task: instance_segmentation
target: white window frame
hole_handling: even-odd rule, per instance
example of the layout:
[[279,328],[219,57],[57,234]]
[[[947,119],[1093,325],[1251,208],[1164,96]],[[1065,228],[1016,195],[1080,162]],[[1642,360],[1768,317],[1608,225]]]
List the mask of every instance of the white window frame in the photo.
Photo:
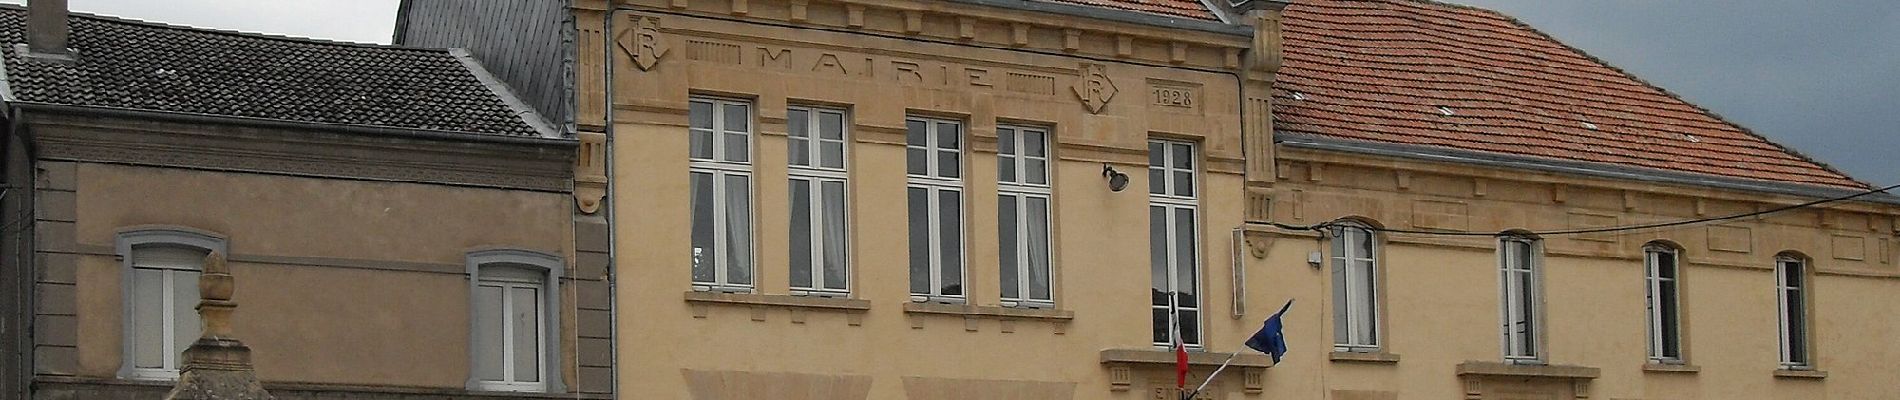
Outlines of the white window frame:
[[[1776,266],[1775,271],[1777,292],[1779,365],[1781,369],[1798,370],[1813,370],[1813,348],[1812,317],[1809,313],[1812,274],[1810,274],[1811,262],[1805,257],[1784,254],[1776,257]],[[1788,282],[1787,277],[1789,268],[1794,268],[1800,282]],[[1800,343],[1794,343],[1792,336],[1797,328],[1801,334]],[[1790,298],[1798,298],[1801,304],[1797,307],[1790,307]],[[1802,357],[1795,357],[1794,352],[1796,347],[1800,348]]]
[[[1334,332],[1334,352],[1381,352],[1381,340],[1380,313],[1384,310],[1380,301],[1380,273],[1377,261],[1380,245],[1377,235],[1368,225],[1356,222],[1348,222],[1333,229],[1334,253],[1331,258],[1333,269],[1333,301],[1342,306],[1346,313],[1334,315],[1334,329],[1344,326],[1343,332]],[[1371,249],[1369,254],[1361,254],[1362,247]],[[1341,334],[1345,334],[1345,341],[1339,340]]]
[[[752,292],[757,286],[758,277],[757,268],[758,260],[755,187],[757,183],[753,171],[754,149],[758,138],[753,133],[757,124],[751,101],[701,96],[694,96],[688,102],[711,105],[710,130],[689,127],[689,131],[705,131],[711,134],[710,158],[700,158],[689,155],[689,184],[691,174],[706,174],[711,180],[710,206],[713,211],[713,254],[707,255],[698,248],[692,248],[692,267],[709,256],[713,260],[713,281],[702,281],[695,277],[692,286],[695,291]],[[747,242],[742,244],[730,244],[729,219],[729,189],[726,183],[729,177],[740,177],[746,180],[746,234]],[[738,283],[732,282],[729,249],[736,245],[744,247],[750,256],[746,266],[749,282]],[[728,134],[740,134],[746,137],[743,151],[746,160],[725,160]],[[726,125],[725,111],[729,106],[739,106],[747,110],[745,130],[729,129]]]
[[[466,387],[471,390],[487,391],[560,393],[565,391],[561,373],[561,306],[560,285],[565,269],[565,262],[559,257],[542,252],[514,249],[490,249],[470,252],[466,255],[466,266],[468,276],[469,344],[473,346],[479,319],[485,310],[478,309],[475,295],[479,286],[492,285],[504,286],[504,296],[510,292],[505,289],[511,287],[532,287],[539,290],[537,327],[539,331],[537,352],[540,381],[484,381],[475,376],[480,367],[479,354],[471,348],[468,352],[468,375]],[[514,268],[539,273],[543,280],[537,284],[512,278],[483,276],[484,267]],[[512,340],[504,340],[503,357],[513,357],[515,353]],[[512,359],[503,362],[505,377],[514,373]],[[513,302],[503,300],[504,315]],[[504,329],[511,329],[513,324],[503,323]]]
[[[793,282],[790,287],[791,294],[827,297],[848,297],[851,293],[852,265],[851,261],[850,188],[848,177],[850,161],[850,116],[845,110],[802,106],[790,106],[788,112],[788,125],[790,112],[802,112],[807,115],[804,139],[788,132],[788,152],[797,151],[791,142],[805,140],[807,156],[805,166],[788,157],[788,186],[791,180],[805,180],[810,186],[807,201],[808,210],[803,210],[809,221],[808,232],[790,232],[791,235],[808,235],[809,240],[811,284],[803,287]],[[836,282],[840,288],[827,281],[824,270],[826,237],[823,231],[826,219],[833,217],[825,211],[823,186],[827,183],[835,183],[843,188],[842,214],[836,216],[845,228],[840,237],[834,238],[843,242],[843,260],[837,260],[845,266],[844,282]],[[824,139],[821,130],[820,116],[825,114],[836,115],[841,121],[838,139]],[[837,144],[840,148],[841,163],[835,167],[822,166],[822,147],[826,144]],[[790,213],[797,214],[801,210],[791,209]]]
[[[999,217],[999,229],[1014,229],[1017,240],[1013,270],[998,270],[1002,280],[1014,279],[1017,293],[1002,292],[1000,296],[1001,305],[1009,307],[1050,308],[1055,307],[1054,294],[1055,278],[1054,274],[1055,256],[1052,245],[1053,228],[1052,169],[1053,138],[1047,128],[1003,124],[998,126],[999,147],[997,156],[999,165],[998,186],[999,203],[1005,197],[1013,198],[1016,205],[1014,226],[1003,226]],[[1036,272],[1031,262],[1031,251],[1039,245],[1046,257],[1041,273],[1047,276],[1048,287],[1043,289],[1047,296],[1039,298],[1031,286],[1032,277]],[[1043,151],[1041,156],[1030,156],[1024,150],[1030,142],[1024,132],[1039,134]],[[1030,181],[1027,167],[1031,161],[1041,161],[1043,166],[1041,183]],[[1041,219],[1045,231],[1041,242],[1031,240],[1031,219]],[[1029,199],[1040,199],[1045,206],[1042,215],[1032,215],[1028,206]],[[1001,166],[1006,164],[1014,168],[1014,179],[1005,179],[1001,174]]]
[[[164,312],[168,314],[163,318],[165,334],[162,343],[166,346],[164,368],[136,368],[136,313],[139,306],[135,300],[135,269],[147,269],[135,265],[135,250],[153,247],[175,247],[195,249],[210,253],[228,254],[225,239],[222,235],[189,228],[166,226],[142,226],[121,230],[115,237],[115,253],[121,261],[122,361],[117,375],[126,379],[149,380],[176,380],[182,366],[184,348],[173,349],[179,335],[201,336],[202,326],[185,331],[176,326],[178,315],[171,315],[178,301],[198,302],[199,298],[181,299],[175,298],[172,286],[181,275],[196,279],[198,274],[184,273],[189,269],[170,269],[166,275],[167,287],[162,290],[165,297]],[[197,271],[201,275],[203,266],[199,263]]]
[[[1543,334],[1544,312],[1542,294],[1542,241],[1535,238],[1507,235],[1499,240],[1499,268],[1501,353],[1506,362],[1518,364],[1545,364],[1547,359]],[[1528,265],[1517,266],[1513,262],[1517,250],[1514,244],[1523,244],[1523,251],[1530,252]],[[1511,329],[1513,319],[1522,319],[1527,326],[1522,331]],[[1520,287],[1523,281],[1516,279],[1518,274],[1529,274],[1530,287]],[[1528,318],[1520,318],[1524,312],[1529,312]],[[1528,309],[1523,299],[1527,297],[1529,301]],[[1520,341],[1526,342],[1527,346],[1520,346]]]
[[[1685,363],[1681,305],[1681,285],[1682,263],[1681,252],[1674,246],[1652,243],[1644,247],[1645,261],[1645,296],[1649,345],[1648,359],[1651,363],[1666,364],[1681,364]],[[1675,354],[1668,354],[1666,343],[1672,333],[1675,337]],[[1662,292],[1670,290],[1672,302],[1665,307]],[[1663,253],[1670,255],[1671,265],[1665,265],[1661,262]],[[1665,320],[1674,320],[1673,326],[1666,326]],[[1670,272],[1666,278],[1661,272],[1666,268]],[[1670,284],[1665,288],[1664,283]]]
[[[1183,337],[1182,342],[1187,348],[1198,349],[1202,347],[1206,334],[1200,302],[1204,298],[1205,290],[1201,267],[1202,244],[1199,220],[1202,216],[1198,209],[1198,194],[1200,190],[1198,167],[1201,163],[1197,146],[1190,142],[1170,140],[1149,139],[1151,154],[1155,145],[1162,145],[1160,165],[1156,165],[1152,154],[1149,168],[1151,177],[1156,176],[1155,171],[1163,178],[1162,193],[1149,192],[1150,212],[1157,206],[1163,209],[1166,223],[1164,249],[1167,253],[1167,287],[1171,294],[1179,291],[1183,286],[1179,279],[1178,271],[1183,268],[1179,263],[1178,235],[1180,224],[1188,224],[1188,231],[1196,236],[1190,240],[1194,246],[1188,258],[1195,264],[1185,267],[1192,270],[1192,287],[1196,290],[1194,304],[1177,304],[1180,295],[1170,295],[1168,299],[1169,305],[1150,304],[1150,312],[1168,312],[1170,305],[1182,312],[1194,312],[1195,320],[1184,323],[1178,320],[1178,314],[1169,314],[1169,335],[1181,335],[1180,330],[1175,327],[1191,324],[1197,334],[1191,339]],[[1176,168],[1174,151],[1178,146],[1187,148],[1191,163],[1187,169]],[[1191,187],[1188,195],[1179,195],[1175,189],[1180,185],[1176,172],[1187,172],[1187,179]],[[1189,221],[1180,221],[1177,216],[1179,210],[1188,210],[1194,217]],[[1168,342],[1154,342],[1157,347],[1167,347],[1173,344]]]
[[[909,188],[924,189],[927,194],[928,251],[928,292],[918,292],[911,287],[910,300],[916,302],[967,303],[969,290],[967,242],[968,220],[968,200],[963,188],[964,177],[968,175],[967,160],[967,126],[963,121],[930,117],[908,116],[905,123],[922,122],[926,130],[925,143],[921,145],[907,143],[906,164],[911,150],[922,150],[927,157],[925,175],[907,173],[906,201],[908,205]],[[945,277],[943,273],[945,257],[943,250],[941,199],[944,192],[955,193],[959,199],[958,218],[958,262],[955,266],[958,274],[959,294],[946,294],[944,290]],[[940,146],[940,124],[951,124],[957,127],[957,148],[947,149]],[[948,151],[955,152],[958,156],[955,177],[945,175],[939,154]],[[915,274],[915,265],[911,265],[911,273]]]

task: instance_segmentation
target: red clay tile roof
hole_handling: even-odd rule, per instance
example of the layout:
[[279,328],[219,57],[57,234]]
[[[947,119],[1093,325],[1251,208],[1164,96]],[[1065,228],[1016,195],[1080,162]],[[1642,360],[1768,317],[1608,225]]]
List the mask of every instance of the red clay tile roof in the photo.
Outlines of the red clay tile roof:
[[1424,145],[1525,156],[1613,164],[1738,178],[1863,189],[1868,186],[1763,138],[1504,15],[1487,10],[1419,0],[1297,0],[1284,11],[1285,62],[1276,87],[1277,129],[1286,132],[1389,143]]
[[1199,0],[1043,0],[1052,2],[1094,6],[1115,9],[1148,13],[1176,17],[1200,20],[1215,21],[1220,20]]

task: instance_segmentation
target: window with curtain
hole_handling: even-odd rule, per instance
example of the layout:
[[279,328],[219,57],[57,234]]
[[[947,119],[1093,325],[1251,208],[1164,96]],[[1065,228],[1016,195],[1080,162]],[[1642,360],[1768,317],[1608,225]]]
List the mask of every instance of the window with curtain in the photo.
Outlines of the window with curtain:
[[1780,365],[1786,369],[1807,369],[1812,367],[1809,351],[1809,324],[1807,312],[1807,259],[1790,255],[1778,256],[1776,271],[1780,340]]
[[957,121],[912,116],[906,119],[907,139],[907,195],[909,246],[910,292],[913,301],[930,301],[960,303],[965,301],[964,272],[963,155],[963,124]]
[[1507,362],[1534,364],[1543,362],[1543,353],[1541,347],[1541,296],[1539,262],[1541,248],[1536,239],[1523,237],[1506,237],[1500,241],[1500,269],[1503,353]]
[[549,311],[545,302],[547,281],[545,271],[536,267],[503,263],[493,263],[479,266],[478,280],[473,292],[474,328],[470,345],[475,355],[474,376],[478,389],[500,391],[545,391],[547,386],[546,371],[549,358],[546,352],[549,329],[545,320]]
[[178,375],[183,353],[201,334],[202,325],[195,308],[199,301],[198,280],[209,251],[199,248],[157,244],[132,247],[128,313],[132,324],[130,342],[131,371],[132,378],[151,379],[175,379]]
[[1049,136],[1046,129],[1005,125],[998,127],[998,226],[1001,302],[1006,306],[1029,307],[1052,307],[1054,303],[1051,284],[1050,217],[1051,188],[1049,174]]
[[1659,244],[1651,244],[1644,247],[1645,263],[1646,310],[1648,315],[1649,359],[1657,363],[1682,363],[1679,295],[1679,253],[1675,247]]
[[1151,273],[1151,308],[1154,330],[1153,340],[1156,345],[1169,346],[1176,335],[1187,346],[1200,346],[1198,243],[1198,204],[1196,187],[1197,171],[1194,145],[1186,142],[1151,140],[1149,144],[1149,177]]
[[691,245],[692,283],[696,290],[747,292],[754,287],[753,275],[751,125],[752,115],[749,103],[715,98],[695,97],[689,101],[689,116],[691,211]]
[[792,106],[788,111],[788,163],[790,211],[790,286],[794,294],[843,297],[850,294],[850,272],[848,254],[847,215],[848,144],[845,112],[841,110]]
[[1352,352],[1379,352],[1379,295],[1375,247],[1373,231],[1365,225],[1357,223],[1349,223],[1333,229],[1332,254],[1331,260],[1333,268],[1331,273],[1335,351]]

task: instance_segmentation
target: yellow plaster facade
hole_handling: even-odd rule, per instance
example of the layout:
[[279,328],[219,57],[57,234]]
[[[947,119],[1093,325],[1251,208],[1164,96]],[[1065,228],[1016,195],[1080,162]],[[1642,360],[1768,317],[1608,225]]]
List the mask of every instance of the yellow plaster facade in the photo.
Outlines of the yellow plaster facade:
[[[1208,374],[1287,299],[1299,299],[1286,317],[1291,353],[1278,368],[1257,354],[1244,356],[1201,397],[1221,399],[1762,398],[1882,398],[1898,391],[1884,365],[1900,354],[1892,337],[1900,325],[1900,278],[1894,236],[1900,208],[1872,203],[1842,203],[1761,217],[1665,230],[1543,238],[1543,367],[1501,364],[1497,238],[1379,234],[1381,353],[1333,354],[1329,265],[1309,266],[1309,257],[1330,258],[1325,236],[1257,223],[1318,224],[1349,216],[1392,229],[1494,232],[1608,226],[1725,215],[1799,203],[1803,198],[1273,146],[1267,93],[1279,61],[1275,11],[1250,12],[1251,32],[1240,35],[1007,10],[961,2],[859,1],[635,0],[578,4],[577,124],[609,130],[620,397],[675,399],[1159,399],[1171,395],[1172,357],[1151,344],[1147,140],[1180,140],[1196,144],[1199,269],[1205,352],[1194,355],[1194,381]],[[753,291],[744,294],[693,291],[687,102],[697,95],[751,104]],[[788,106],[834,107],[848,113],[850,294],[845,299],[793,296],[789,286]],[[905,122],[912,115],[964,122],[963,180],[966,305],[913,303],[908,289]],[[997,124],[1043,127],[1051,132],[1053,309],[1004,308],[998,295]],[[1646,366],[1642,246],[1657,239],[1681,247],[1686,366]],[[1778,372],[1774,258],[1786,250],[1811,258],[1814,371]],[[1113,193],[1103,178],[1104,165],[1130,175],[1129,190]]]

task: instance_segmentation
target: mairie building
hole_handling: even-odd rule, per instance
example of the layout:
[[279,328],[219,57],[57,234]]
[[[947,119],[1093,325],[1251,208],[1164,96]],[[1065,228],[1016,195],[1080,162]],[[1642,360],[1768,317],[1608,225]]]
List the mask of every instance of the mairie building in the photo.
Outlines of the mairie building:
[[[159,386],[117,373],[137,320],[120,316],[121,278],[148,256],[111,245],[151,237],[230,248],[236,279],[272,289],[241,293],[237,335],[252,335],[260,378],[299,397],[735,399],[1180,399],[1171,342],[1184,343],[1194,399],[1891,399],[1900,320],[1900,198],[1791,150],[1498,12],[1423,0],[403,0],[390,47],[350,47],[343,59],[414,56],[409,72],[453,58],[457,96],[364,107],[410,111],[391,123],[431,132],[442,119],[498,123],[445,134],[358,136],[322,133],[355,122],[303,116],[282,138],[355,139],[346,147],[458,153],[430,170],[535,171],[532,178],[469,182],[466,174],[425,173],[393,184],[360,167],[329,173],[207,166],[144,151],[18,145],[159,129],[257,134],[262,130],[72,120],[89,96],[62,107],[20,105],[8,152],[9,190],[33,190],[34,202],[6,196],[8,211],[32,210],[34,234],[5,252],[78,273],[36,280],[32,326],[30,357],[7,359],[36,369],[13,380],[70,391]],[[5,65],[14,97],[45,102],[49,70],[15,47]],[[1242,345],[1281,309],[1289,352],[1280,361]],[[482,322],[518,305],[549,311],[502,324],[501,337],[539,339],[492,346]],[[284,198],[276,180],[364,199]],[[78,66],[106,54],[76,34]],[[482,287],[504,287],[503,312],[489,312]],[[302,216],[309,230],[238,215]],[[211,185],[229,179],[267,180],[242,191]],[[195,186],[159,185],[168,176],[206,179]],[[185,212],[218,199],[231,213]]]

